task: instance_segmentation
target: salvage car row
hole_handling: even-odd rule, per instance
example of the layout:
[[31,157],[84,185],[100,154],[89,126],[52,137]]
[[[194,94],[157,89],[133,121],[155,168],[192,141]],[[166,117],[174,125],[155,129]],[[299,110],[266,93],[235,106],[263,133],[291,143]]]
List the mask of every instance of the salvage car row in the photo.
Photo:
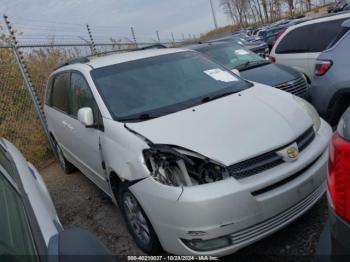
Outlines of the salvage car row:
[[[49,131],[62,169],[67,173],[78,169],[106,193],[123,212],[127,226],[137,245],[146,253],[155,254],[163,250],[172,254],[225,256],[232,253],[269,235],[289,224],[310,209],[323,195],[327,188],[328,146],[332,136],[332,129],[311,104],[317,91],[314,83],[321,83],[318,77],[331,75],[328,81],[334,83],[336,77],[346,78],[349,65],[344,57],[349,56],[349,15],[343,15],[338,34],[329,40],[331,47],[320,55],[319,61],[332,61],[331,65],[316,64],[316,76],[311,76],[298,69],[278,64],[280,57],[275,65],[237,44],[223,39],[181,48],[160,48],[83,58],[67,62],[52,72],[48,83],[44,109]],[[350,171],[349,116],[345,115],[341,120],[331,148],[328,187],[333,217],[333,239],[337,239],[339,228],[348,228],[349,213],[347,200]],[[32,166],[26,164],[18,155],[19,162],[12,160],[12,170],[18,170],[22,164],[28,165],[22,172],[31,175],[40,184],[46,200],[43,210],[50,210],[48,226],[52,229],[52,236],[46,236],[44,243],[49,247],[51,237],[57,235],[62,229],[49,197],[40,177]],[[16,187],[5,167],[10,154],[20,155],[10,143],[3,140],[2,147],[7,156],[0,170],[8,186]],[[291,27],[281,35],[273,50],[278,49],[279,43],[291,32],[310,22],[305,22]],[[20,250],[21,254],[35,254],[36,248]],[[339,114],[339,119],[349,104],[346,98]],[[99,255],[105,249],[93,242]],[[16,250],[8,249],[7,253],[16,255]],[[38,219],[42,212],[31,214]],[[24,187],[25,196],[31,188]],[[345,50],[339,56],[335,50]],[[343,235],[340,242],[347,241]]]

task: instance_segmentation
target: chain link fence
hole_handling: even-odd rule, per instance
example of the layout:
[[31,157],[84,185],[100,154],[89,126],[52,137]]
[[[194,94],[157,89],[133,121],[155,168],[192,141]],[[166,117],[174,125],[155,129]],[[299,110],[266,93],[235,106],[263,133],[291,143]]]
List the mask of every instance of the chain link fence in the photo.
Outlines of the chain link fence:
[[52,157],[49,150],[47,140],[42,127],[40,123],[31,99],[26,88],[25,88],[23,79],[11,49],[0,49],[0,137],[4,137],[13,143],[23,152],[27,159],[40,167],[50,158]]

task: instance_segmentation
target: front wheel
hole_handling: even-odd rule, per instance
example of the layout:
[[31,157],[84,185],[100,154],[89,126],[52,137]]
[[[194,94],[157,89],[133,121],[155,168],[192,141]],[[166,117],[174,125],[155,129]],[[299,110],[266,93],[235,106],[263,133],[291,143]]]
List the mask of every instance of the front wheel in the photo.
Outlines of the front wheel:
[[127,189],[123,188],[120,193],[122,210],[129,230],[134,240],[138,246],[141,250],[148,254],[157,254],[161,251],[161,247],[157,237],[153,228],[149,220],[138,202],[131,192]]

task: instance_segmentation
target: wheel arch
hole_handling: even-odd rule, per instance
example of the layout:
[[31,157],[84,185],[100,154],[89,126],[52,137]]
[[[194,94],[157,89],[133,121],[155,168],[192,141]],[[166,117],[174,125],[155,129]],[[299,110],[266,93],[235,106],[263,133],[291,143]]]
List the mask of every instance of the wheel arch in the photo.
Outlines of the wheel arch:
[[327,114],[328,114],[329,119],[332,124],[336,124],[337,121],[343,113],[342,111],[346,109],[350,104],[350,87],[348,88],[341,88],[343,89],[337,91],[333,96],[333,97],[330,102]]

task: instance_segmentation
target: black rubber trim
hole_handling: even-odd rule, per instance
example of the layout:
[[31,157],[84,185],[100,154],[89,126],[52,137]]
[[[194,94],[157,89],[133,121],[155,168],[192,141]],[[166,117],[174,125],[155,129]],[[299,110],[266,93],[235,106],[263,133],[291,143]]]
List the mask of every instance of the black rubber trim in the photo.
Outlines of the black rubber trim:
[[310,168],[323,156],[323,151],[317,158],[304,168],[292,175],[287,178],[280,181],[276,183],[251,193],[254,196],[258,196],[273,190],[286,184],[290,182],[303,174]]

